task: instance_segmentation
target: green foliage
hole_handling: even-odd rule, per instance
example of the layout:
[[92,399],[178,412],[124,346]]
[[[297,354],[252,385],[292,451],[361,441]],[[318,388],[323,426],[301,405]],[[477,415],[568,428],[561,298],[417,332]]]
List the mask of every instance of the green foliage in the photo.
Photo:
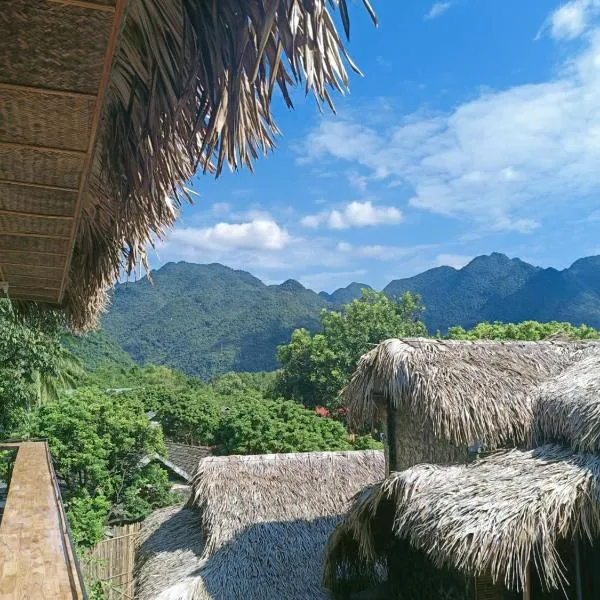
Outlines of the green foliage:
[[58,475],[67,485],[66,500],[69,518],[75,537],[80,545],[87,546],[102,538],[102,523],[142,519],[154,508],[167,504],[169,484],[165,472],[151,464],[140,469],[140,459],[146,455],[165,452],[161,429],[152,425],[147,418],[142,404],[135,399],[119,395],[110,395],[93,388],[82,388],[60,398],[57,402],[39,407],[30,426],[32,436],[47,438]]
[[212,445],[216,442],[214,436],[219,423],[221,412],[220,405],[213,391],[208,388],[199,391],[173,390],[167,402],[163,400],[156,408],[157,418],[161,423],[166,436],[173,440],[189,444]]
[[99,493],[92,496],[86,489],[82,489],[76,494],[72,494],[65,504],[73,539],[76,545],[81,548],[87,548],[104,538],[104,525],[110,509],[110,502],[103,494]]
[[263,394],[268,395],[272,393],[276,379],[276,372],[255,372],[257,373],[242,372],[238,373],[234,372],[230,372],[223,375],[218,376],[211,380],[211,385],[216,393],[223,395],[248,391],[258,391]]
[[360,435],[355,437],[355,439],[352,445],[354,450],[378,450],[384,448],[384,444],[378,440],[374,439],[372,435]]
[[466,340],[486,339],[499,340],[523,340],[538,341],[557,335],[572,339],[600,339],[600,332],[586,325],[575,326],[569,323],[553,321],[545,323],[534,321],[526,321],[519,323],[502,323],[497,321],[492,323],[480,323],[471,329],[467,330],[459,326],[450,328],[447,335],[447,339]]
[[78,335],[64,334],[62,339],[64,346],[80,359],[84,367],[88,371],[94,371],[103,365],[116,365],[122,368],[129,368],[135,365],[133,360],[117,343],[105,330],[101,329],[85,335]]
[[163,386],[168,387],[188,387],[192,381],[182,373],[165,366],[153,365],[148,365],[144,367],[126,365],[122,366],[105,363],[98,367],[94,372],[88,373],[81,379],[80,386],[94,386],[106,390],[131,389],[143,387]]
[[319,310],[329,305],[327,301],[296,283],[290,282],[277,286],[268,286],[249,274],[216,264],[200,265],[181,263],[170,263],[153,273],[153,285],[146,279],[117,286],[110,310],[103,319],[103,327],[138,364],[154,363],[167,365],[207,380],[218,374],[234,371],[263,371],[276,369],[275,350],[277,345],[286,341],[295,327],[305,327],[313,331],[317,327]]
[[17,313],[9,300],[0,298],[0,437],[7,437],[16,432],[25,420],[30,409],[37,403],[55,399],[59,389],[68,387],[79,370],[78,363],[71,353],[60,344],[62,321],[58,314],[48,311],[30,309],[27,313]]
[[298,452],[325,450],[347,450],[351,448],[347,440],[347,433],[342,424],[332,419],[323,418],[293,402],[288,400],[267,400],[257,395],[244,398],[236,398],[234,403],[225,412],[216,435],[217,451],[222,454],[248,454]]
[[321,332],[313,335],[304,329],[294,331],[289,343],[279,347],[277,355],[282,367],[278,375],[275,392],[287,398],[291,398],[307,406],[314,407],[318,405],[334,408],[338,406],[338,394],[354,370],[360,356],[386,338],[426,335],[426,330],[419,317],[423,309],[419,297],[406,293],[398,300],[391,299],[381,292],[364,289],[362,297],[343,307],[341,312],[323,310],[321,314]]

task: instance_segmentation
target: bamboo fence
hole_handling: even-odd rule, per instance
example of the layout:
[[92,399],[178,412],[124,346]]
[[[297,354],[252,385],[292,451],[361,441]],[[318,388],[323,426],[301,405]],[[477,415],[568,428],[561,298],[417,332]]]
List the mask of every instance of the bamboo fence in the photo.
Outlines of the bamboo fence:
[[128,600],[133,599],[133,573],[135,553],[135,542],[140,529],[141,523],[133,523],[113,528],[111,537],[96,544],[86,558],[84,570],[87,582],[101,581],[106,600]]

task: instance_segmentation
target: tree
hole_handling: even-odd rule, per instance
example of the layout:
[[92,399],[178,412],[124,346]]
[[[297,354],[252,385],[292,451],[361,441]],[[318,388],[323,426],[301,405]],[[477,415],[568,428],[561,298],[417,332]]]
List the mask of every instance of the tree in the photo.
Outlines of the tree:
[[549,338],[553,336],[563,336],[569,339],[598,339],[600,335],[598,331],[586,325],[575,326],[569,323],[555,321],[543,323],[535,321],[525,321],[518,324],[497,322],[492,323],[484,322],[479,324],[468,330],[459,326],[450,328],[446,337],[447,339],[466,340],[486,339],[499,340],[524,340],[537,341]]
[[385,339],[396,337],[422,336],[427,334],[424,324],[419,320],[423,307],[418,296],[406,292],[400,299],[391,299],[381,292],[363,289],[361,298],[343,306],[341,312],[325,310],[321,312],[321,332],[313,334],[304,329],[294,330],[289,343],[278,348],[277,358],[282,365],[275,386],[275,393],[295,400],[309,407],[325,406],[331,410],[339,407],[338,393],[347,382],[360,356]]
[[80,370],[78,362],[60,343],[63,326],[62,318],[54,312],[34,308],[22,313],[17,312],[9,299],[0,299],[0,436],[7,437],[16,432],[26,422],[29,411],[37,403],[55,399],[59,390],[69,386]]
[[66,483],[66,506],[76,542],[84,547],[90,545],[102,538],[102,526],[110,522],[142,519],[153,509],[170,503],[169,484],[166,472],[155,464],[141,465],[140,461],[144,456],[165,452],[161,428],[150,423],[140,402],[120,394],[109,395],[95,388],[84,388],[62,396],[54,403],[40,406],[33,416],[30,426],[30,435],[47,438],[58,476]]
[[283,399],[273,400],[264,399],[258,395],[248,395],[244,398],[238,397],[232,405],[224,411],[220,426],[216,434],[217,450],[219,454],[249,454],[345,450],[351,449],[346,430],[342,424],[332,419],[319,417],[312,411],[305,409],[295,402]]

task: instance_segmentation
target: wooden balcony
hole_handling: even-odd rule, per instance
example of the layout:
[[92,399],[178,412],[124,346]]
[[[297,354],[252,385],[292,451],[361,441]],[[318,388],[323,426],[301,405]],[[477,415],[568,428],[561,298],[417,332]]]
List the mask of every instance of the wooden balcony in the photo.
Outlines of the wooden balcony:
[[0,449],[16,448],[16,456],[8,489],[6,503],[0,524],[0,600],[86,600],[85,590],[68,532],[66,520],[57,482],[46,442],[0,443]]

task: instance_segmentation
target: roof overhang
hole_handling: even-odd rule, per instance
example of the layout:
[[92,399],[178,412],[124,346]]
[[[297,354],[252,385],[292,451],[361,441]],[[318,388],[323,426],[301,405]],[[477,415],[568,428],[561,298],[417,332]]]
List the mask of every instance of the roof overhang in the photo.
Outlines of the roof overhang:
[[5,4],[1,17],[3,34],[0,38],[0,54],[7,59],[0,62],[0,281],[8,282],[10,297],[17,300],[28,300],[57,305],[62,303],[69,280],[69,273],[77,229],[82,210],[82,200],[92,160],[105,92],[125,4],[125,0],[16,0]]

